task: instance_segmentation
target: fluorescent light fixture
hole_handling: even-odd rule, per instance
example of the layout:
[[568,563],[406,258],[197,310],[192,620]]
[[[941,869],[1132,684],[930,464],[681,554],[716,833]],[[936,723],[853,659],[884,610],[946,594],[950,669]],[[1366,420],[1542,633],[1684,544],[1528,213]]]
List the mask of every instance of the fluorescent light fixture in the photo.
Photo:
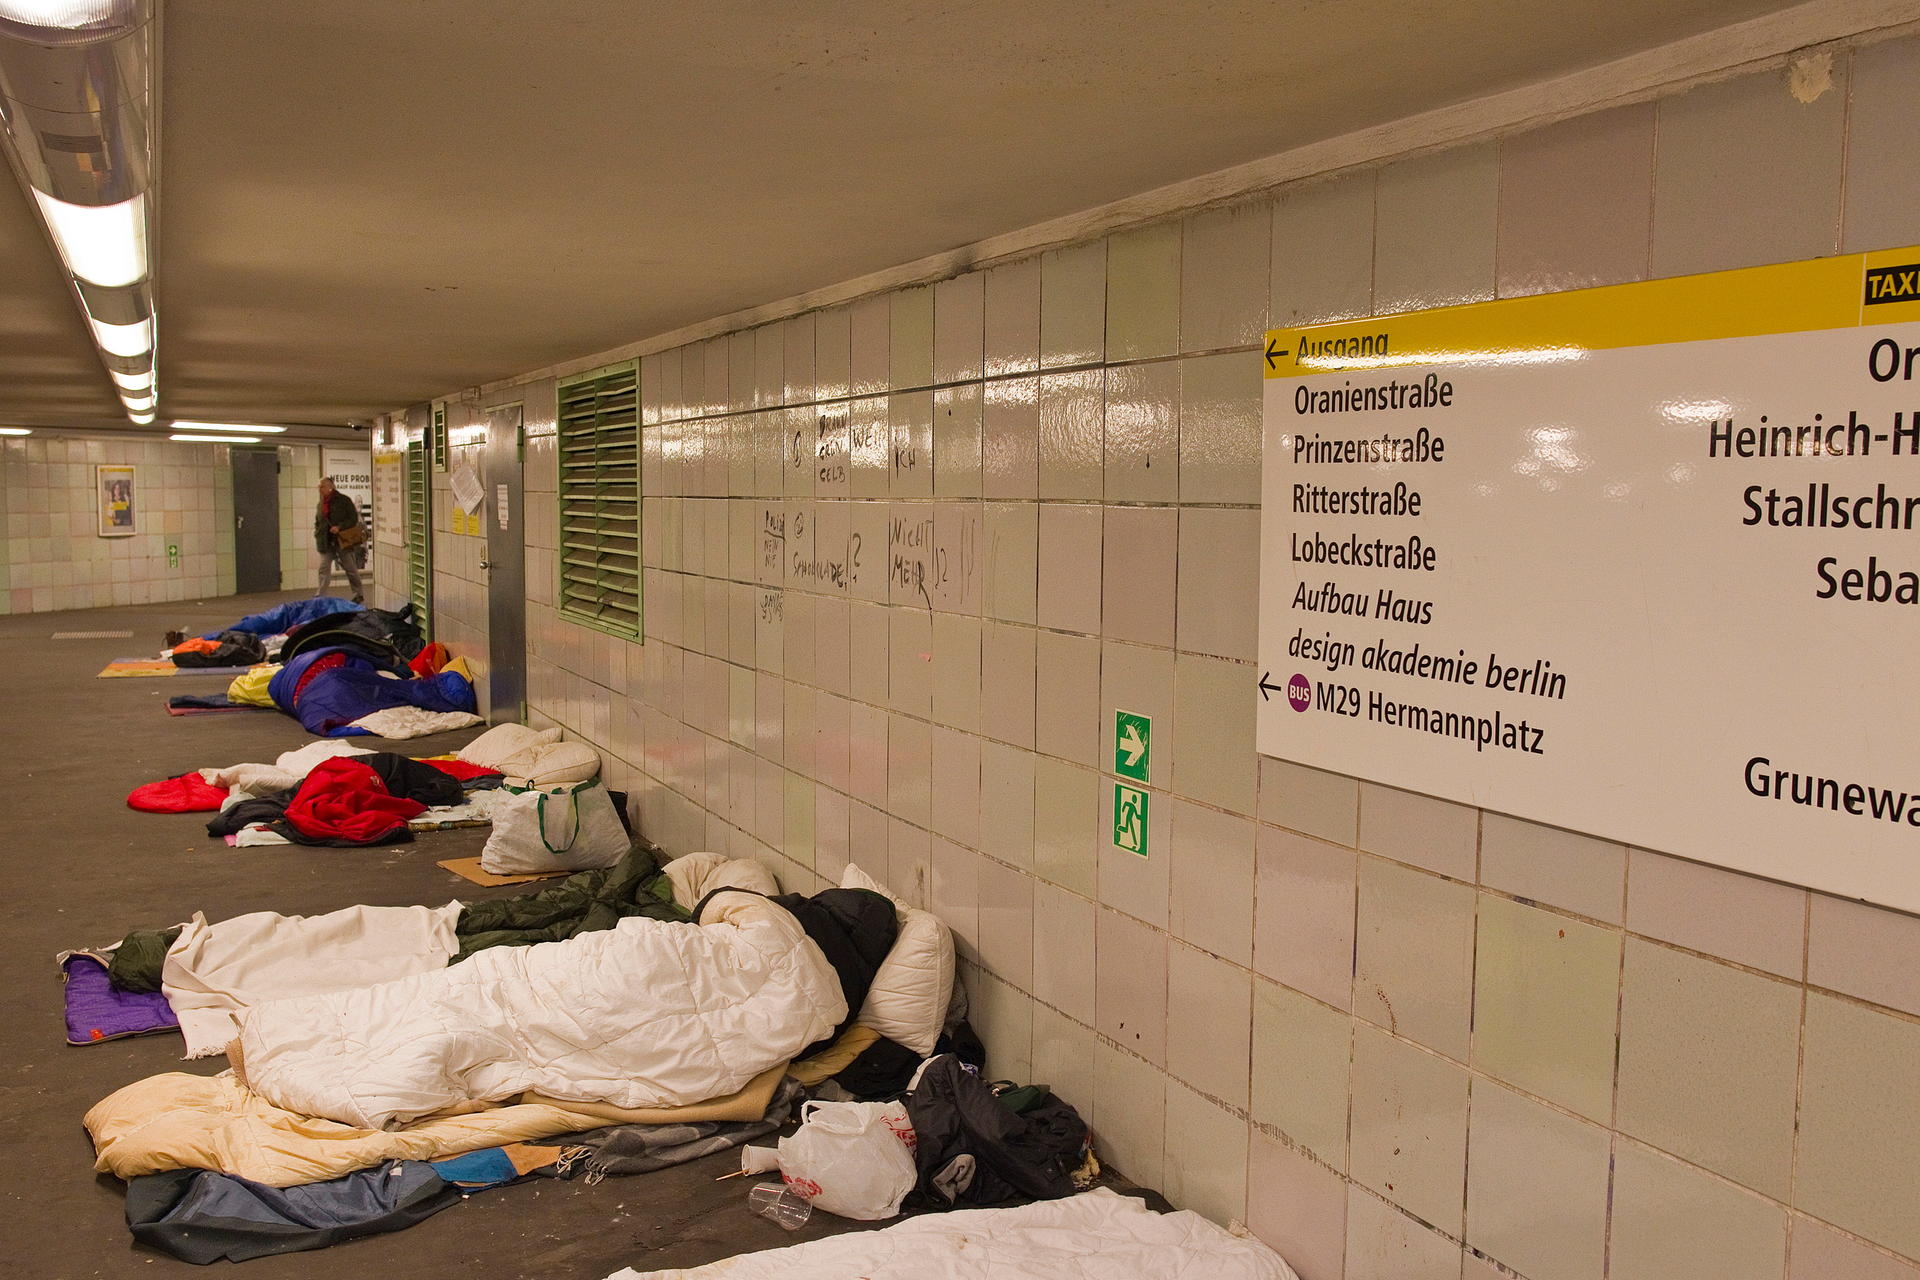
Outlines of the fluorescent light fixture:
[[283,433],[287,430],[286,426],[255,424],[226,424],[179,420],[174,420],[171,425],[176,429],[209,432],[240,432],[274,434]]
[[0,436],[26,436],[32,434],[32,429],[21,427],[0,427]]
[[154,388],[155,374],[151,368],[144,372],[136,374],[127,374],[109,370],[110,376],[114,382],[122,391],[135,393],[150,392]]
[[92,285],[107,288],[130,286],[148,277],[145,198],[144,194],[116,204],[101,206],[74,205],[36,190],[32,190],[70,273]]
[[132,6],[125,0],[0,0],[0,16],[28,26],[75,29],[95,24],[125,21]]
[[89,315],[87,319],[93,331],[97,345],[108,354],[123,357],[134,357],[149,354],[153,348],[153,323],[151,318],[132,324],[121,325],[102,322]]
[[121,398],[123,405],[130,411],[142,412],[152,410],[156,403],[156,398],[152,393],[139,396],[127,395],[123,394]]
[[137,425],[143,426],[152,424],[155,419],[155,413],[151,410],[135,412],[129,412],[129,419]]
[[242,443],[249,444],[260,443],[261,438],[257,436],[229,436],[193,433],[175,433],[168,436],[171,441],[217,443]]

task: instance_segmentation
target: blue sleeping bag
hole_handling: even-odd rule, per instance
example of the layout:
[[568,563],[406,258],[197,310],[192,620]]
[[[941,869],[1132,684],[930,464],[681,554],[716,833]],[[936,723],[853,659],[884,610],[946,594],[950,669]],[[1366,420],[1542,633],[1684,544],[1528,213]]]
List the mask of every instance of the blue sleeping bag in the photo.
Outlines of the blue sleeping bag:
[[[309,621],[339,613],[362,611],[364,606],[343,598],[323,596],[292,601],[243,618],[223,630],[236,630],[263,637],[284,634]],[[217,639],[220,633],[216,631],[202,638]]]
[[475,689],[465,677],[451,670],[420,678],[395,678],[379,670],[350,664],[321,672],[310,681],[299,697],[295,715],[309,732],[324,737],[367,735],[367,730],[352,726],[352,722],[376,711],[405,706],[432,712],[477,712]]
[[[456,671],[443,671],[436,675],[413,678],[407,668],[388,664],[361,648],[340,646],[303,653],[281,668],[269,682],[268,694],[278,708],[298,719],[308,732],[325,737],[366,735],[366,730],[353,727],[351,722],[379,710],[409,705],[430,712],[477,712],[477,700],[472,684]],[[341,655],[339,662],[307,678],[310,669],[332,655]]]
[[405,669],[387,662],[362,649],[344,646],[314,650],[300,655],[284,665],[274,675],[268,684],[268,695],[278,708],[289,715],[297,715],[295,692],[301,688],[310,668],[330,655],[342,655],[347,666],[377,671],[390,670],[402,675],[409,674]]

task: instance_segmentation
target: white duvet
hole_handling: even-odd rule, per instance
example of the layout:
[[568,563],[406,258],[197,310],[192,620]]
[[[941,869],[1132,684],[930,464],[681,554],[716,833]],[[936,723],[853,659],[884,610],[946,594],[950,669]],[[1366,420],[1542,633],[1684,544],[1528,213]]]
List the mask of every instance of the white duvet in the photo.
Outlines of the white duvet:
[[836,973],[790,913],[761,897],[730,893],[715,901],[701,926],[631,917],[610,930],[537,946],[492,948],[450,968],[361,989],[262,1003],[241,1016],[239,1065],[250,1087],[279,1108],[371,1129],[387,1128],[476,1101],[500,1101],[531,1089],[558,1099],[636,1107],[690,1104],[731,1093],[832,1030],[848,1013]]
[[237,1015],[250,1005],[371,985],[444,968],[459,946],[454,932],[461,907],[457,900],[439,908],[356,906],[317,916],[285,916],[270,912],[249,913],[211,925],[197,912],[165,955],[161,989],[180,1022],[189,1059],[222,1054],[235,1036]]
[[784,1248],[737,1256],[692,1269],[617,1272],[607,1280],[905,1280],[1299,1280],[1280,1256],[1259,1241],[1232,1235],[1188,1210],[1158,1215],[1138,1200],[1100,1189],[1063,1200],[1038,1202],[1017,1208],[961,1211],[921,1216],[882,1230],[846,1234]]

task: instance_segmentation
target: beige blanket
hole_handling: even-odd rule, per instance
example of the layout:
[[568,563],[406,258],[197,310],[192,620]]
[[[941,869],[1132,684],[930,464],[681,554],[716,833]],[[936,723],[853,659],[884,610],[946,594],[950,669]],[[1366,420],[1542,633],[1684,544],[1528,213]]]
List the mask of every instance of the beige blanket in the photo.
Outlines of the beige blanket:
[[685,1107],[624,1109],[594,1103],[554,1102],[529,1093],[509,1104],[431,1118],[397,1131],[367,1130],[283,1111],[250,1092],[231,1071],[208,1077],[166,1072],[124,1087],[94,1106],[83,1119],[97,1150],[96,1170],[125,1179],[176,1168],[210,1169],[281,1188],[327,1180],[392,1159],[426,1160],[612,1124],[758,1120],[764,1115],[785,1066],[765,1071],[734,1095]]

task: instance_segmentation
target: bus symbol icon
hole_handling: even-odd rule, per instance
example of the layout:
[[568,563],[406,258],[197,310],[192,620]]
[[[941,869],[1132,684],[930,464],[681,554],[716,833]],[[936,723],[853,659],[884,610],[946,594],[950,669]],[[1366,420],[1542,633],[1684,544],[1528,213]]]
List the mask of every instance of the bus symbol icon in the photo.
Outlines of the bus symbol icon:
[[1305,712],[1311,704],[1312,686],[1307,677],[1302,674],[1295,674],[1289,681],[1287,687],[1287,698],[1290,706],[1297,712]]

